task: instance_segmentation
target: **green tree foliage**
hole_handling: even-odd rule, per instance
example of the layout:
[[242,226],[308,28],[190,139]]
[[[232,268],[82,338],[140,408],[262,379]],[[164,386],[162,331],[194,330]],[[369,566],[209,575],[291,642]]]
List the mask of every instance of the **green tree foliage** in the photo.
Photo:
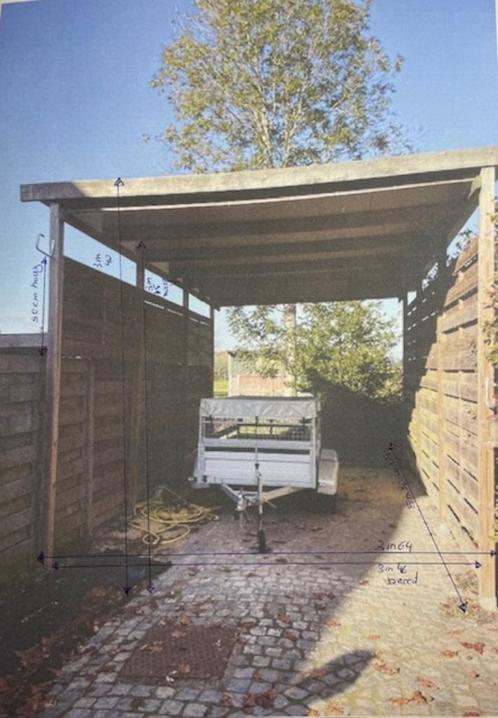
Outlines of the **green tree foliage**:
[[[290,340],[276,306],[270,309],[258,307],[253,310],[236,309],[231,314],[229,321],[231,331],[240,343],[242,355],[246,350],[248,357],[257,353],[263,361],[260,371],[264,376],[272,376],[283,368],[288,375],[292,377],[297,390],[320,395],[325,398],[330,386],[345,388],[354,393],[380,400],[394,400],[399,398],[401,381],[400,367],[390,358],[390,352],[396,343],[395,321],[387,319],[381,310],[380,302],[354,302],[304,304],[296,327]],[[289,350],[290,341],[294,347]]]
[[378,40],[369,33],[370,0],[196,0],[194,13],[183,21],[175,40],[163,50],[161,67],[152,80],[152,86],[166,92],[176,120],[165,128],[163,138],[178,159],[178,167],[196,172],[292,166],[350,158],[394,150],[402,146],[400,129],[390,110],[394,76],[401,67],[401,57],[389,59]]
[[[350,159],[406,149],[401,129],[391,111],[394,79],[402,64],[401,57],[389,58],[369,29],[370,0],[195,0],[194,13],[181,21],[176,37],[163,51],[161,65],[150,84],[167,95],[175,120],[166,126],[162,138],[177,160],[178,168],[195,172],[282,167]],[[302,322],[295,327],[292,308],[259,307],[255,310],[233,309],[228,320],[243,349],[259,352],[261,374],[274,375],[282,365],[294,375],[296,388],[318,390],[320,382],[331,381],[372,396],[393,395],[397,386],[396,372],[386,355],[392,343],[392,332],[375,306],[356,302],[303,307]]]

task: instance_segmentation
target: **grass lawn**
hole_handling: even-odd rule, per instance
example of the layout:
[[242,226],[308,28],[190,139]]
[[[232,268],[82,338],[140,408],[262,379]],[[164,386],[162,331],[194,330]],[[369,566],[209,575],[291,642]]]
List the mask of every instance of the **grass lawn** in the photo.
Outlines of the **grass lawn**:
[[214,379],[214,396],[217,397],[227,396],[228,392],[228,379]]

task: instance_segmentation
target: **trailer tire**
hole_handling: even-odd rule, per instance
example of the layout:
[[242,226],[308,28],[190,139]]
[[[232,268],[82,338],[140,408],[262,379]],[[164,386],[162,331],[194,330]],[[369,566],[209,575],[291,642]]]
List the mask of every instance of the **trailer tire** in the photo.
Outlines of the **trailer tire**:
[[258,530],[258,549],[259,553],[265,553],[266,551],[266,541],[265,532],[263,529],[259,529],[261,530]]

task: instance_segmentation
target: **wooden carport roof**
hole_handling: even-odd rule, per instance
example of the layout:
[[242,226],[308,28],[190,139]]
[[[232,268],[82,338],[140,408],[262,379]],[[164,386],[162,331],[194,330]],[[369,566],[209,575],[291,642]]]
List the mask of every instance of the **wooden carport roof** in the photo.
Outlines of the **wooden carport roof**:
[[[145,243],[145,261],[149,267],[190,288],[215,306],[375,298],[399,296],[415,288],[421,277],[478,206],[481,167],[498,165],[498,147],[490,147],[304,167],[198,175],[130,179],[124,178],[119,197],[121,244],[132,257],[139,242]],[[110,247],[117,247],[118,233],[116,180],[91,180],[21,186],[21,200],[59,204],[65,221]]]

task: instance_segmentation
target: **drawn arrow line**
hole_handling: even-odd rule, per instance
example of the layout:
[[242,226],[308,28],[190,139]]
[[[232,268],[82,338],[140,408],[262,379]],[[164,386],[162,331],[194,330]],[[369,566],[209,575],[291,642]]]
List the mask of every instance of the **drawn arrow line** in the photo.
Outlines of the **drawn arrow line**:
[[[296,565],[307,566],[333,566],[368,565],[372,566],[376,565],[431,566],[443,567],[440,561],[429,562],[381,561],[332,561],[328,562],[302,561],[286,561],[285,563],[280,561],[267,561],[257,562],[230,562],[229,566],[242,566],[263,567],[271,565],[284,566],[292,566]],[[229,565],[224,563],[191,562],[187,563],[163,562],[153,562],[152,566],[183,567],[189,568],[195,566],[218,567],[223,567]],[[113,564],[59,564],[57,568],[118,568],[123,566],[120,562]],[[457,566],[471,566],[477,569],[481,567],[481,563],[477,562],[450,562],[446,565]],[[128,563],[128,567],[140,567],[147,568],[149,563]]]
[[[277,555],[281,556],[290,555],[362,555],[366,554],[387,555],[439,555],[437,551],[418,551],[370,550],[317,550],[313,551],[271,551],[272,555]],[[173,556],[175,557],[182,556],[230,556],[234,555],[241,556],[252,556],[257,555],[252,552],[246,551],[225,551],[223,552],[197,551],[195,552],[176,552],[169,554],[153,554],[158,558]],[[93,558],[119,558],[124,556],[123,552],[119,554],[108,553],[104,554],[63,554],[47,556],[46,558],[54,559]],[[492,557],[496,555],[496,551],[492,550],[487,552],[479,551],[441,551],[440,553],[444,555],[485,556]],[[147,558],[148,554],[136,554],[128,553],[129,558]]]
[[436,540],[424,515],[418,503],[411,486],[405,477],[400,467],[398,459],[394,451],[393,445],[390,443],[388,451],[388,458],[396,473],[400,476],[408,490],[431,539],[443,565],[450,581],[457,595],[460,602],[459,607],[462,612],[465,613],[467,608],[467,604],[464,600],[451,574]]

